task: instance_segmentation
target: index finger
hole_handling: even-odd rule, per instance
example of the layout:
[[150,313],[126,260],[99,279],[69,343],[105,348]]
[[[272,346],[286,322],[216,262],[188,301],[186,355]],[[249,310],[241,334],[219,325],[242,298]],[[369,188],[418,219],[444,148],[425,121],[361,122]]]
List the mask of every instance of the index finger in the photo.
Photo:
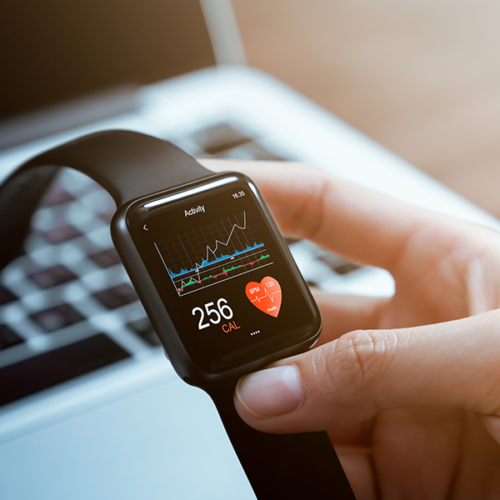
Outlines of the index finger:
[[214,171],[234,170],[247,174],[257,185],[262,192],[283,232],[287,235],[309,239],[343,257],[355,262],[389,269],[395,266],[410,238],[420,228],[433,226],[438,234],[443,227],[450,231],[449,222],[445,224],[441,215],[413,206],[379,193],[334,177],[321,170],[298,164],[278,162],[252,162],[204,159],[199,161]]

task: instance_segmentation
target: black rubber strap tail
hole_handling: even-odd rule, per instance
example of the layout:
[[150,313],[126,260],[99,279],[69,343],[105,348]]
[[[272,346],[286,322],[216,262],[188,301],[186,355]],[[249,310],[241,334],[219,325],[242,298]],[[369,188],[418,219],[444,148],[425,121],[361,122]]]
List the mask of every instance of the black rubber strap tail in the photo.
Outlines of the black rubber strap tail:
[[324,500],[356,500],[334,449],[326,432],[294,434],[267,434],[255,430],[243,422],[236,412],[233,401],[233,395],[236,381],[231,381],[215,389],[209,389],[208,392],[215,404],[228,435],[256,495],[259,500],[299,499]]

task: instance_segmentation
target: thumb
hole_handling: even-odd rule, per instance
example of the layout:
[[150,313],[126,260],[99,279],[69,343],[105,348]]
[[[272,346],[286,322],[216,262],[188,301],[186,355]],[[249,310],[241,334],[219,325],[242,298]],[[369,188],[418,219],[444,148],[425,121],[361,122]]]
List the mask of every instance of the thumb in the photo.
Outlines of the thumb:
[[355,424],[371,417],[381,410],[413,406],[447,406],[468,409],[489,417],[482,419],[486,427],[500,443],[500,361],[500,309],[487,313],[455,321],[419,327],[394,330],[366,330],[352,332],[309,352],[283,360],[262,371],[241,378],[235,392],[235,406],[241,417],[251,426],[261,431],[281,433],[324,430],[337,425]]

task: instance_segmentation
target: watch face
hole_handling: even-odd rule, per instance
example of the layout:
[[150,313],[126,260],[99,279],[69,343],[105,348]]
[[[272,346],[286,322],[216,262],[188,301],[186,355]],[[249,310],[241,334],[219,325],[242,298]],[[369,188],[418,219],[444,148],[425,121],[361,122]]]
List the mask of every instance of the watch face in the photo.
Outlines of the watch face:
[[255,186],[244,177],[236,174],[226,174],[189,189],[144,202],[129,209],[128,217],[131,234],[160,296],[189,355],[200,368],[213,372],[229,369],[292,345],[318,332],[320,320],[313,302],[280,235],[267,215]]

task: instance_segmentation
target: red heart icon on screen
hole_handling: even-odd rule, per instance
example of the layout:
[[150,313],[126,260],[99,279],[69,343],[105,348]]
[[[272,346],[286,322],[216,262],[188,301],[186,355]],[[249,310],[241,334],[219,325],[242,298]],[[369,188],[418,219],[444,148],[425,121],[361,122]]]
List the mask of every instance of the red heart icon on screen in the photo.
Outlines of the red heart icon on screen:
[[278,316],[280,310],[282,298],[281,287],[278,281],[271,277],[268,276],[263,278],[260,283],[254,282],[249,282],[246,286],[246,295],[252,304],[265,313],[274,317]]

